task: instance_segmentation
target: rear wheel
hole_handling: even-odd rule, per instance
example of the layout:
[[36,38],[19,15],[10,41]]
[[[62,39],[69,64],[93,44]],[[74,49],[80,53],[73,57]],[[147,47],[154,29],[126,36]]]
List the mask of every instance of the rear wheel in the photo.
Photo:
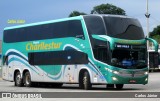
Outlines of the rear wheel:
[[116,89],[120,90],[121,89],[123,88],[124,84],[116,84]]
[[24,85],[27,87],[31,87],[32,86],[31,77],[29,72],[26,72],[24,76]]
[[15,86],[21,87],[22,85],[23,87],[23,80],[21,76],[20,72],[17,72],[15,76]]

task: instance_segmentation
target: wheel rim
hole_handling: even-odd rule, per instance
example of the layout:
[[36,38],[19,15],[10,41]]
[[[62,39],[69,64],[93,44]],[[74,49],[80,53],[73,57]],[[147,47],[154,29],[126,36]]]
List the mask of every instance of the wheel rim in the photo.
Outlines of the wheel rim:
[[28,75],[26,75],[26,80],[25,80],[27,85],[31,84],[30,83],[30,76]]
[[83,79],[83,85],[86,86],[87,81],[87,77],[85,76]]
[[86,76],[84,76],[83,81],[84,89],[88,88],[87,87],[87,81],[88,81]]
[[16,83],[19,84],[20,84],[21,80],[21,78],[20,74],[17,74],[16,79]]

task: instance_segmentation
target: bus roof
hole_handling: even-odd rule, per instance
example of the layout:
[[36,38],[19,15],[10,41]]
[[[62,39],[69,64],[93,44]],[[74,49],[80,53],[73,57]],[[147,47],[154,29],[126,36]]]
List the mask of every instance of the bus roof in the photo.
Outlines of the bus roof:
[[13,29],[26,27],[40,25],[52,23],[57,22],[69,20],[79,20],[83,19],[83,16],[97,16],[104,17],[102,16],[113,17],[126,18],[133,18],[131,17],[130,17],[122,15],[118,15],[104,14],[91,14],[87,15],[81,15],[79,16],[66,18],[54,20],[45,21],[34,23],[27,24],[14,26],[4,28],[4,30],[8,30]]
[[64,18],[62,19],[52,20],[40,22],[27,24],[14,26],[4,28],[4,30],[8,30],[13,29],[26,27],[40,25],[47,24],[57,22],[69,20],[81,20],[82,18],[82,16],[78,16],[76,17]]
[[104,16],[108,17],[112,17],[125,18],[129,18],[136,19],[134,18],[129,16],[123,15],[119,15],[107,14],[91,14],[87,15],[82,15],[85,16],[99,16],[103,17]]

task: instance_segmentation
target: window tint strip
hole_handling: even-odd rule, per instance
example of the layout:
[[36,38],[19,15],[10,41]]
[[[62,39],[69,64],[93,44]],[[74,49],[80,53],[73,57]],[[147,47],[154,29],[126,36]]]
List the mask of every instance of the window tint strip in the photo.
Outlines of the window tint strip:
[[74,64],[72,65],[79,64],[88,64],[89,60],[88,62],[88,55],[85,53],[78,51],[72,50],[68,50],[66,51],[57,51],[41,52],[34,52],[28,53],[29,64],[30,63],[32,65],[70,65]]

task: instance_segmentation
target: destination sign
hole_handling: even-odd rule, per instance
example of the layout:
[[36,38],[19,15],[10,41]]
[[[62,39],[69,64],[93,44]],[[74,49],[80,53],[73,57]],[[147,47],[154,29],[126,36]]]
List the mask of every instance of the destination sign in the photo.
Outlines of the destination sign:
[[146,46],[144,45],[132,45],[120,44],[115,44],[115,48],[122,48],[129,49],[133,49],[146,48]]
[[115,44],[115,48],[123,48],[130,49],[131,47],[131,45],[118,44]]

